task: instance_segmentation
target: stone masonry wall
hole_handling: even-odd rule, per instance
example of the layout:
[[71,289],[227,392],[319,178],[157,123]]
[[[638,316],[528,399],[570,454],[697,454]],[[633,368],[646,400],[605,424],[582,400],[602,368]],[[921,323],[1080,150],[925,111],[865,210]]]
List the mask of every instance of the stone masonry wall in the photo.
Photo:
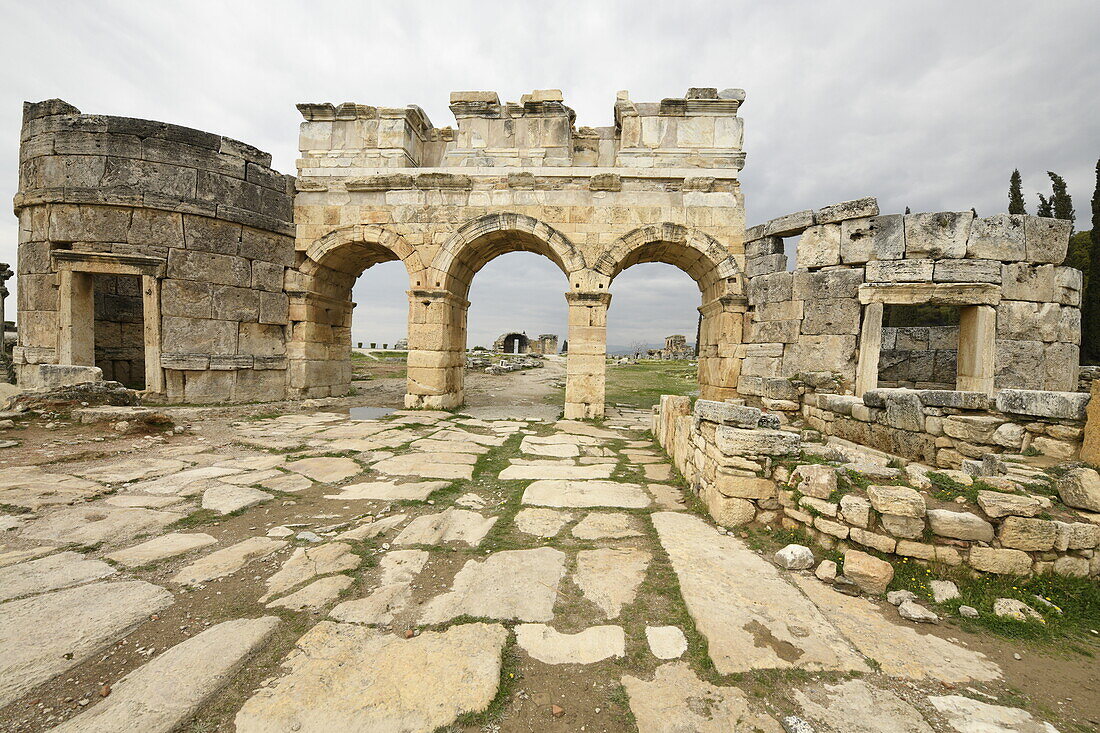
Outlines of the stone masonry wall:
[[[285,393],[287,300],[283,272],[295,264],[292,221],[293,179],[270,169],[270,155],[229,138],[159,122],[85,114],[60,99],[25,105],[20,153],[20,187],[14,203],[19,220],[19,343],[14,356],[18,369],[57,361],[59,332],[58,274],[51,253],[58,250],[143,256],[160,261],[161,348],[167,400],[194,402],[273,399]],[[110,320],[109,308],[98,315]]]
[[[803,529],[825,546],[870,548],[880,553],[951,565],[966,565],[977,571],[1021,575],[1038,571],[1077,576],[1100,575],[1100,526],[1067,504],[1056,507],[1049,498],[1020,490],[1021,482],[1037,472],[1003,466],[976,477],[960,472],[935,473],[916,463],[901,469],[879,464],[849,464],[844,460],[803,463],[800,456],[812,446],[802,443],[798,434],[775,429],[768,415],[744,405],[698,400],[693,410],[688,397],[663,396],[654,412],[652,431],[717,524],[729,527],[755,522]],[[1057,486],[1063,501],[1077,503],[1087,492],[1080,489],[1100,482],[1094,470],[1079,468],[1069,470]],[[976,505],[935,498],[933,480],[971,487],[977,498]]]

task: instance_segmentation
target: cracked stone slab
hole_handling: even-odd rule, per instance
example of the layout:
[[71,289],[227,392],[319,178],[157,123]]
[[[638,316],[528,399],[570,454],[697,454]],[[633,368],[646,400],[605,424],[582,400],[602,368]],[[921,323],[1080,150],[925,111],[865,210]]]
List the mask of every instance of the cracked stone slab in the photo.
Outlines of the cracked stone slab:
[[265,581],[267,591],[259,601],[264,602],[316,577],[356,569],[361,562],[361,558],[352,552],[349,545],[339,542],[331,542],[312,547],[298,547],[283,564],[280,569]]
[[616,618],[624,606],[633,601],[651,560],[651,555],[644,550],[599,548],[594,550],[583,550],[577,553],[577,565],[574,580],[586,598],[599,607],[608,618]]
[[412,449],[423,452],[448,452],[478,454],[485,454],[491,449],[487,446],[470,441],[442,440],[431,438],[422,438],[409,444]]
[[683,491],[677,487],[663,484],[654,484],[650,483],[646,488],[653,497],[655,502],[659,508],[668,511],[682,511],[686,510],[686,504],[683,495]]
[[516,643],[533,658],[546,664],[592,664],[613,657],[625,657],[625,633],[621,627],[612,625],[594,626],[573,634],[559,632],[544,624],[520,624],[515,627]]
[[614,471],[614,464],[576,465],[563,462],[546,462],[535,465],[527,464],[518,464],[514,461],[511,465],[502,470],[499,475],[499,480],[572,480],[595,479],[609,479]]
[[219,479],[241,473],[243,469],[224,467],[209,466],[189,469],[132,484],[128,487],[129,491],[146,493],[156,495],[190,496],[202,493],[206,489],[220,484]]
[[554,507],[577,508],[601,507],[624,508],[646,508],[652,503],[649,495],[637,484],[609,481],[541,480],[532,482],[524,492],[522,499],[524,504]]
[[347,575],[335,575],[318,579],[299,590],[284,597],[266,604],[268,608],[284,608],[295,611],[306,610],[318,610],[334,600],[355,581]]
[[287,545],[287,541],[261,537],[253,537],[209,554],[184,567],[172,578],[172,582],[183,585],[199,585],[235,572],[254,560],[271,554]]
[[20,534],[25,538],[65,544],[92,545],[103,543],[110,545],[122,544],[137,536],[161,531],[185,515],[177,513],[139,508],[114,507],[106,505],[83,505],[60,509],[28,523]]
[[58,504],[69,504],[95,498],[109,489],[96,482],[74,476],[49,472],[38,466],[24,466],[22,467],[5,467],[0,478],[0,503],[23,507],[35,511],[47,506]]
[[949,683],[976,681],[990,681],[1001,677],[1000,668],[981,653],[973,651],[933,635],[923,635],[909,627],[892,622],[884,616],[875,604],[865,599],[846,596],[815,580],[795,576],[795,581],[810,600],[864,655],[879,662],[884,673],[891,676],[921,680],[929,678]]
[[566,442],[549,441],[533,436],[525,436],[520,445],[520,451],[526,454],[562,458],[571,458],[580,456],[580,450],[577,444]]
[[869,671],[866,663],[821,611],[784,578],[777,568],[755,554],[743,542],[718,532],[699,518],[687,514],[663,512],[651,516],[662,545],[669,556],[678,578],[685,602],[699,632],[707,639],[709,653],[719,673],[729,674],[753,670],[798,668],[815,671]]
[[128,568],[132,568],[190,552],[194,550],[216,544],[215,538],[206,533],[172,533],[151,539],[138,545],[108,554],[107,558]]
[[889,690],[874,687],[862,680],[849,680],[836,685],[824,684],[821,689],[811,688],[793,691],[793,696],[802,709],[805,717],[816,723],[825,723],[830,729],[850,733],[935,733],[917,709]]
[[302,459],[284,464],[284,468],[321,483],[335,483],[359,474],[363,469],[357,462],[349,458],[341,457],[316,457]]
[[303,475],[290,473],[284,473],[276,477],[258,482],[265,488],[271,490],[289,493],[296,493],[312,487],[314,484],[310,479]]
[[271,469],[284,464],[287,458],[282,455],[264,455],[252,456],[228,459],[215,463],[214,466],[238,469],[244,471],[258,471]]
[[395,550],[386,554],[379,563],[382,570],[379,586],[365,598],[344,602],[333,608],[329,615],[336,620],[365,624],[390,624],[396,615],[406,607],[411,597],[411,583],[421,571],[428,559],[428,552],[421,550]]
[[97,582],[0,604],[0,664],[0,706],[6,705],[48,679],[81,663],[105,645],[127,634],[152,615],[173,604],[173,595],[161,587],[142,581]]
[[393,482],[381,481],[369,481],[340,487],[340,493],[336,494],[325,495],[325,498],[341,500],[376,500],[381,501],[404,500],[415,500],[422,501],[427,500],[431,493],[449,486],[451,482],[445,481],[411,482],[398,484]]
[[450,542],[463,542],[471,546],[477,546],[496,522],[498,517],[485,517],[476,512],[452,507],[436,514],[424,515],[414,518],[393,541],[397,545],[434,545]]
[[516,514],[514,520],[517,529],[526,534],[548,538],[557,536],[565,525],[573,519],[572,515],[566,512],[545,508],[533,508],[529,507],[521,510]]
[[545,622],[551,620],[560,582],[565,572],[565,554],[553,548],[544,547],[535,549],[506,551],[495,553],[482,560],[469,560],[455,576],[451,590],[437,596],[426,604],[421,616],[421,624],[442,623],[463,615],[506,620],[511,619],[532,622]]
[[280,622],[276,616],[255,619],[238,619],[220,623],[169,649],[159,656],[128,674],[112,686],[110,696],[54,729],[58,733],[99,733],[128,730],[150,733],[171,733],[193,715],[203,703],[224,686],[239,667],[270,635]]
[[499,446],[503,445],[507,438],[500,436],[489,436],[462,430],[455,428],[449,428],[430,434],[428,437],[434,440],[448,442],[471,442],[486,446]]
[[106,484],[125,483],[183,472],[187,465],[184,461],[173,459],[137,458],[118,461],[112,461],[75,474],[84,478]]
[[463,714],[483,711],[496,695],[501,668],[501,654],[509,632],[500,624],[466,623],[440,632],[426,631],[409,640],[368,627],[322,621],[298,640],[296,648],[283,661],[286,674],[267,687],[261,688],[244,704],[235,719],[237,733],[269,733],[273,731],[296,731],[300,733],[329,733],[333,731],[386,731],[429,732],[452,723]]
[[699,679],[685,662],[676,662],[658,666],[652,680],[648,681],[627,675],[620,680],[628,696],[630,709],[634,715],[639,731],[662,733],[783,733],[783,728],[773,719],[763,714],[753,712],[744,693],[736,687],[718,687]]
[[1026,711],[1020,709],[994,705],[957,695],[929,697],[929,701],[947,720],[952,729],[961,733],[1059,733],[1054,726],[1036,719]]
[[225,515],[268,501],[273,497],[269,493],[245,486],[223,484],[206,490],[202,495],[201,507]]
[[375,537],[394,528],[408,517],[404,514],[396,514],[365,523],[336,535],[336,540],[350,540],[359,541]]
[[602,439],[616,440],[620,440],[626,437],[623,433],[602,428],[584,422],[565,420],[559,420],[554,425],[555,429],[564,433]]
[[165,496],[139,494],[110,495],[103,500],[105,504],[118,507],[159,509],[179,504],[187,499],[183,497],[171,495]]
[[114,574],[116,570],[102,561],[87,558],[83,555],[73,552],[61,552],[50,556],[24,562],[0,569],[0,602],[23,596],[45,592],[104,578]]
[[371,468],[380,473],[391,475],[455,480],[472,478],[473,470],[477,457],[473,454],[448,452],[450,453],[405,453],[373,463]]
[[622,513],[606,513],[594,512],[589,514],[574,527],[571,532],[573,536],[584,540],[607,539],[619,539],[643,535],[640,520],[630,515]]

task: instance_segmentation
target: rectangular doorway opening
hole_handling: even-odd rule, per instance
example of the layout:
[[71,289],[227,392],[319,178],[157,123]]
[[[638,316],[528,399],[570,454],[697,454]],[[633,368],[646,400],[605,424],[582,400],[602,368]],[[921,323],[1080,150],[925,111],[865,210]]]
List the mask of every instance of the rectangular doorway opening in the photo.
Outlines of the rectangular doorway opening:
[[878,366],[878,386],[918,389],[957,390],[958,358],[961,307],[948,305],[919,304],[913,305],[887,304],[883,307],[881,345]]
[[145,318],[143,302],[142,281],[141,276],[96,273],[92,276],[94,296],[94,365],[102,369],[104,378],[119,382],[130,389],[141,390],[146,388]]

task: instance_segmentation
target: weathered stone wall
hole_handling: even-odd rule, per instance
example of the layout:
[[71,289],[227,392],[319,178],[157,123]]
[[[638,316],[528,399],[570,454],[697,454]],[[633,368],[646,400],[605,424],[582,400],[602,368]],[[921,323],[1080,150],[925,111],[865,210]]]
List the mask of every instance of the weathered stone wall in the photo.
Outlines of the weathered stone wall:
[[[1081,272],[1063,265],[1070,231],[1069,221],[1003,214],[979,219],[971,212],[880,215],[876,201],[869,198],[791,214],[746,231],[746,270],[750,310],[739,354],[744,357],[737,389],[742,395],[767,397],[766,380],[812,372],[829,372],[838,376],[845,392],[855,392],[860,350],[870,342],[860,340],[861,329],[882,304],[930,304],[962,306],[979,324],[962,319],[962,332],[980,331],[995,310],[995,336],[987,346],[964,342],[974,350],[959,356],[960,368],[980,371],[993,363],[995,388],[1038,389],[1065,391],[1076,389],[1079,356]],[[783,239],[798,236],[796,268],[788,272]]]
[[943,389],[952,390],[956,387],[958,327],[948,326],[925,326],[921,327],[883,327],[878,371],[880,387],[904,387],[920,389]]
[[[57,251],[141,257],[159,267],[153,299],[160,312],[159,337],[164,400],[194,402],[270,399],[285,393],[287,298],[284,288],[284,269],[296,264],[292,236],[293,179],[270,169],[270,155],[228,138],[159,122],[86,114],[59,100],[25,105],[20,154],[20,187],[14,203],[19,220],[19,346],[14,350],[17,368],[58,361],[62,337]],[[107,281],[98,297],[97,356],[112,369],[133,371],[137,357],[116,358],[115,348],[134,352],[133,304],[114,303]],[[130,323],[125,334],[111,335],[115,323]],[[125,312],[112,315],[115,304]]]
[[[1055,506],[1049,497],[1029,495],[1018,488],[1032,473],[1003,464],[1000,471],[980,471],[981,476],[935,474],[917,463],[898,470],[882,465],[832,465],[821,463],[799,464],[799,452],[812,446],[801,443],[799,434],[768,428],[768,416],[743,405],[697,400],[693,410],[687,397],[664,396],[654,411],[652,431],[716,522],[728,528],[754,522],[802,528],[828,548],[869,547],[881,553],[952,565],[967,565],[975,570],[1001,574],[1053,573],[1076,576],[1100,575],[1100,527],[1074,508],[1081,507],[1093,512],[1100,497],[1100,476],[1086,468],[1072,469],[1059,480],[1058,489],[1064,504]],[[970,481],[978,501],[971,506],[933,496],[933,480]],[[1028,395],[1005,393],[1015,410],[1028,402]],[[1002,479],[990,473],[1008,473]]]

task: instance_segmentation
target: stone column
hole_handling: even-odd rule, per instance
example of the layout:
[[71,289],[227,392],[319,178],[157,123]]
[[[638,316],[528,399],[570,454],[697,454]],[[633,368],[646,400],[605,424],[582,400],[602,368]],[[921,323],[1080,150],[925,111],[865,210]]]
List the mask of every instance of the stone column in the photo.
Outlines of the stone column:
[[748,301],[741,296],[722,296],[704,304],[698,309],[701,315],[699,328],[698,357],[698,378],[701,399],[720,400],[738,397],[736,388],[740,372],[740,360],[737,356],[737,346],[742,343],[742,329]]
[[60,269],[59,274],[59,328],[58,363],[64,365],[94,366],[94,293],[93,276],[89,273],[73,271],[69,269]]
[[160,282],[155,276],[143,275],[142,280],[144,331],[145,371],[145,391],[152,394],[163,394],[166,390],[163,370],[161,366],[161,325],[160,302]]
[[606,334],[607,312],[611,299],[611,294],[605,291],[575,291],[566,293],[568,308],[568,341],[566,390],[564,415],[566,419],[600,418],[604,415],[606,357]]
[[863,317],[860,334],[855,390],[855,396],[860,397],[866,392],[877,387],[882,334],[882,324],[884,309],[883,302],[873,302],[865,305],[863,309]]
[[445,290],[410,290],[409,295],[407,386],[405,401],[406,408],[437,409],[454,409],[464,402],[463,382],[465,363],[466,331],[469,302]]
[[960,315],[956,389],[962,391],[973,391],[993,395],[994,383],[996,348],[996,309],[989,305],[975,305],[961,308]]
[[5,322],[6,317],[5,308],[5,301],[10,292],[6,287],[6,283],[14,274],[9,265],[5,263],[0,263],[0,382],[7,382],[9,371],[8,366],[10,362],[5,336],[6,331]]

